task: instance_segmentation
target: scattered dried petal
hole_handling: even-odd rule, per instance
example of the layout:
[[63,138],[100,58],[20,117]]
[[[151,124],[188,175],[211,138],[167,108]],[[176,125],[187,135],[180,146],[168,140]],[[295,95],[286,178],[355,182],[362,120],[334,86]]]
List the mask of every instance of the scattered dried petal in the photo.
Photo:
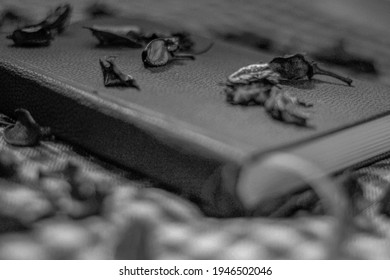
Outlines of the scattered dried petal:
[[193,51],[193,48],[195,45],[194,41],[191,38],[189,33],[187,32],[174,32],[176,33],[172,33],[170,37],[174,37],[178,39],[179,48],[177,49],[180,51],[188,52]]
[[104,59],[100,59],[100,64],[102,69],[104,81],[104,85],[107,87],[133,87],[139,90],[141,90],[140,89],[135,79],[130,75],[125,74],[120,70],[119,69],[114,62],[115,58],[113,57],[109,57]]
[[228,102],[235,105],[239,104],[240,105],[247,105],[251,103],[258,104],[264,104],[264,103],[267,98],[267,94],[268,96],[269,89],[263,89],[255,84],[249,84],[251,85],[247,85],[239,87],[229,87],[225,89],[226,99],[227,97],[227,102]]
[[174,37],[164,38],[155,39],[148,43],[144,49],[142,53],[142,60],[146,68],[147,67],[153,67],[164,66],[169,62],[174,59],[190,59],[194,60],[196,58],[190,54],[179,53],[179,42],[178,38]]
[[149,66],[162,66],[168,63],[169,59],[170,59],[170,55],[168,51],[164,40],[162,39],[156,39],[154,40],[148,44],[142,53],[142,58],[144,65]]
[[275,119],[288,123],[295,124],[301,126],[306,126],[309,115],[307,112],[302,111],[303,108],[306,108],[312,106],[298,100],[297,97],[293,96],[287,92],[274,90],[272,91],[269,99],[265,103],[265,108],[268,113]]
[[302,54],[297,54],[283,57],[277,57],[272,60],[269,64],[270,68],[274,71],[280,75],[281,79],[292,80],[297,80],[306,78],[311,79],[315,75],[324,75],[333,77],[342,81],[350,85],[352,84],[352,80],[348,78],[341,76],[337,74],[320,68],[316,63],[312,62],[308,62]]
[[305,126],[308,118],[308,114],[300,110],[304,107],[308,107],[310,106],[286,93],[280,91],[279,80],[283,74],[275,72],[269,64],[253,64],[241,68],[229,76],[225,86],[224,92],[227,98],[227,102],[236,105],[244,105],[257,104],[265,106],[266,111],[275,119],[283,121],[287,123],[293,123],[298,125]]
[[12,34],[7,36],[7,38],[13,40],[15,45],[18,46],[46,46],[50,45],[51,41],[53,40],[53,36],[49,30],[40,26],[33,26],[15,30]]
[[141,37],[141,29],[137,26],[133,25],[127,26],[106,26],[94,25],[90,27],[83,27],[89,29],[92,33],[98,40],[100,45],[107,46],[128,46],[134,48],[138,48],[142,47],[144,43]]
[[[252,104],[256,104],[263,105],[269,97],[272,90],[274,90],[278,77],[277,73],[276,75],[271,71],[266,70],[262,72],[251,73],[247,72],[248,68],[246,69],[242,68],[231,76],[230,76],[225,88],[226,101],[232,104],[247,105]],[[257,68],[256,66],[253,68]]]
[[9,126],[5,128],[4,133],[4,138],[7,143],[12,145],[21,146],[33,146],[38,144],[40,140],[50,134],[50,130],[47,128],[41,128],[35,121],[31,115],[27,110],[23,109],[17,109],[15,112],[17,119],[16,123]]
[[183,32],[174,32],[172,33],[168,36],[163,36],[166,37],[172,37],[177,39],[178,41],[178,52],[182,52],[194,55],[199,55],[205,53],[211,49],[214,44],[212,42],[205,47],[204,49],[200,50],[195,50],[196,43],[195,43],[191,37],[191,35],[187,32],[181,31]]
[[247,84],[258,81],[264,79],[275,85],[279,83],[279,74],[276,73],[270,68],[268,64],[255,64],[249,65],[241,68],[232,74],[228,78],[228,82],[231,84]]

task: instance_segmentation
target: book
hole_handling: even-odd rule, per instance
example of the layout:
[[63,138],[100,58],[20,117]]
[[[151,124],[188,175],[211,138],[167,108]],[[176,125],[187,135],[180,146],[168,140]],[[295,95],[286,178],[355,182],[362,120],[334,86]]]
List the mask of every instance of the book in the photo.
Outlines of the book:
[[[299,81],[283,86],[306,102],[314,104],[310,128],[285,124],[270,118],[261,106],[233,106],[227,102],[220,84],[232,73],[241,67],[254,63],[271,61],[272,57],[268,54],[257,52],[223,42],[216,41],[213,47],[207,53],[197,56],[195,60],[180,60],[159,68],[144,68],[141,57],[142,49],[123,47],[98,47],[96,38],[82,26],[103,25],[136,25],[149,30],[167,31],[171,28],[143,20],[101,19],[81,22],[71,25],[64,35],[56,37],[49,47],[30,48],[14,47],[11,41],[2,40],[0,44],[0,78],[2,82],[0,112],[12,116],[16,108],[28,109],[40,125],[49,126],[58,138],[81,147],[105,159],[147,175],[202,201],[206,213],[215,216],[227,216],[246,215],[266,193],[260,174],[263,159],[272,154],[281,152],[301,158],[312,163],[328,174],[365,162],[376,159],[389,151],[390,138],[389,121],[390,89],[385,86],[355,80],[351,87],[331,78],[319,76],[310,81]],[[140,85],[140,91],[133,88],[108,88],[104,86],[99,60],[106,56],[116,56],[116,63],[124,73],[132,75]],[[208,45],[210,40],[195,35],[196,44],[200,47]],[[289,180],[283,180],[284,184],[289,184]]]

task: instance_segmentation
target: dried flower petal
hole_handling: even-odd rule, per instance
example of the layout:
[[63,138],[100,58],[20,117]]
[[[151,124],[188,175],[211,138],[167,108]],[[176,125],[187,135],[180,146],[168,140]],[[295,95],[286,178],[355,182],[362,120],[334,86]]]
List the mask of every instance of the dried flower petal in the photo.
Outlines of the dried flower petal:
[[[255,76],[261,77],[260,79],[254,78],[251,73],[249,75],[245,70],[239,71],[244,68],[241,68],[236,75],[231,76],[226,85],[225,90],[226,97],[226,101],[232,104],[247,105],[252,104],[250,103],[264,105],[265,101],[269,98],[271,92],[275,87],[275,83],[277,80],[278,76],[271,71],[266,70],[266,71],[260,73],[256,72]],[[234,80],[234,83],[230,82]]]
[[269,66],[268,64],[255,64],[249,65],[241,68],[232,74],[228,78],[228,82],[232,84],[246,84],[259,81],[259,80],[266,79],[271,83],[275,85],[279,83],[279,74],[275,73]]
[[265,108],[268,113],[275,119],[283,121],[283,122],[295,124],[301,126],[306,126],[309,115],[307,112],[302,111],[303,108],[311,107],[311,106],[297,99],[297,97],[293,96],[287,92],[283,91],[272,91],[269,99],[265,103]]
[[100,45],[111,46],[128,46],[134,48],[138,48],[142,47],[144,43],[141,37],[141,29],[137,26],[133,25],[125,26],[106,26],[94,25],[90,27],[83,27],[89,29],[92,33],[98,40]]
[[21,146],[32,146],[37,145],[42,138],[47,136],[51,133],[48,128],[41,128],[35,121],[27,110],[23,109],[17,109],[15,112],[17,119],[16,123],[5,128],[4,133],[4,138],[7,143],[12,145]]
[[225,86],[224,92],[227,98],[227,102],[237,105],[245,105],[256,104],[263,105],[268,113],[274,118],[289,123],[293,123],[298,125],[305,126],[308,118],[307,113],[301,111],[302,107],[310,107],[304,103],[300,101],[295,97],[293,97],[287,93],[280,91],[280,87],[279,83],[280,75],[271,68],[269,64],[253,64],[242,68],[241,68],[229,76]]
[[263,105],[268,98],[272,89],[275,86],[266,80],[261,81],[263,82],[258,82],[249,84],[237,85],[226,86],[224,91],[226,95],[227,101],[228,102],[235,105],[249,105],[250,103]]
[[194,41],[192,40],[189,33],[185,32],[174,32],[176,33],[172,33],[170,37],[174,37],[178,39],[179,47],[179,51],[181,51],[188,52],[193,50],[193,48],[195,45]]
[[297,80],[306,78],[311,79],[315,75],[324,75],[333,77],[342,81],[350,85],[352,84],[352,80],[329,71],[319,68],[317,64],[313,62],[308,62],[302,54],[297,54],[283,57],[277,57],[272,60],[269,64],[270,68],[274,71],[279,74],[282,79],[291,80]]
[[142,53],[142,59],[145,65],[150,66],[162,66],[168,63],[170,56],[168,51],[164,40],[160,39],[156,39],[149,43]]
[[113,57],[109,57],[104,59],[100,59],[100,64],[102,69],[104,81],[104,85],[107,87],[133,87],[139,90],[141,90],[140,89],[137,83],[133,77],[129,75],[125,74],[121,71],[119,69],[114,62],[115,58]]
[[196,43],[194,41],[191,37],[191,35],[187,32],[181,31],[183,32],[174,32],[172,33],[168,36],[163,36],[166,37],[172,37],[177,39],[178,41],[178,52],[182,52],[194,55],[199,55],[205,53],[211,49],[214,44],[213,42],[212,42],[202,49],[200,50],[195,50]]
[[7,36],[7,38],[13,40],[15,45],[18,46],[46,46],[50,45],[51,41],[53,40],[53,36],[49,30],[40,26],[33,26],[15,30],[12,34]]
[[169,38],[161,38],[153,40],[145,47],[142,53],[142,61],[146,67],[156,67],[166,65],[170,61],[174,59],[190,59],[194,60],[196,58],[190,54],[179,53],[179,40],[175,37],[171,37]]

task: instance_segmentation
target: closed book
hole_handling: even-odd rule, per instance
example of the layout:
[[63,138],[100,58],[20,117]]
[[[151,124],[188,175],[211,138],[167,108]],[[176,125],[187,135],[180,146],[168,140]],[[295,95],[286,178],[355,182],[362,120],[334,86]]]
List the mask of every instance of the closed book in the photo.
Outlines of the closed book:
[[[97,46],[97,40],[85,26],[100,25],[136,25],[146,30],[157,30],[161,32],[178,31],[145,20],[103,19],[76,23],[70,26],[64,34],[55,38],[49,47],[15,47],[9,39],[0,41],[0,112],[13,116],[16,108],[26,108],[41,126],[49,126],[58,138],[77,145],[107,160],[138,171],[178,189],[190,197],[198,197],[208,214],[216,216],[231,216],[248,214],[262,195],[261,168],[263,159],[275,152],[283,152],[313,163],[326,173],[330,174],[361,163],[376,159],[390,150],[389,108],[390,102],[390,91],[388,87],[354,80],[351,87],[330,77],[316,76],[311,80],[302,80],[284,84],[283,88],[308,103],[313,104],[309,127],[301,127],[283,123],[272,119],[261,106],[233,106],[227,102],[221,84],[232,73],[241,67],[254,63],[271,61],[272,57],[268,54],[257,52],[223,42],[216,41],[210,51],[197,56],[195,60],[177,60],[162,67],[150,68],[144,67],[141,57],[142,48]],[[99,59],[108,56],[116,56],[116,63],[123,72],[131,75],[136,79],[141,89],[105,87]],[[200,49],[208,45],[210,40],[195,36],[196,47]]]

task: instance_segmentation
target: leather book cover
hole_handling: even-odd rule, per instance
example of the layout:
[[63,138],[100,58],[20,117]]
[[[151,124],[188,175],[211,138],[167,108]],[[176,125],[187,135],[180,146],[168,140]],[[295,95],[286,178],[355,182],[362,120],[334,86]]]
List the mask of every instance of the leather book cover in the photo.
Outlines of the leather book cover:
[[[84,27],[95,24],[114,25],[137,25],[145,29],[165,31],[166,27],[141,20],[106,19],[73,24],[62,36],[57,36],[49,47],[29,48],[14,47],[11,41],[3,39],[0,43],[0,64],[1,94],[0,111],[11,116],[16,108],[26,108],[41,126],[49,126],[58,138],[77,145],[106,159],[141,172],[208,202],[210,206],[209,213],[216,216],[225,216],[245,214],[245,207],[237,196],[237,180],[244,165],[249,161],[271,151],[299,149],[330,135],[335,135],[350,128],[369,123],[388,114],[390,101],[390,91],[387,87],[354,80],[352,87],[332,78],[319,76],[310,81],[297,81],[284,87],[305,101],[313,104],[313,112],[310,122],[313,126],[308,128],[285,124],[270,118],[261,106],[233,106],[227,103],[220,84],[232,73],[241,67],[258,62],[268,62],[273,58],[268,54],[264,54],[222,42],[216,42],[210,51],[196,57],[196,60],[180,60],[159,68],[145,68],[141,59],[142,50],[125,47],[98,47],[96,38]],[[102,73],[99,63],[100,58],[114,55],[119,68],[136,79],[140,87],[139,91],[132,88],[108,88],[104,86]],[[198,46],[206,46],[210,41],[200,37],[194,37]],[[378,156],[377,150],[363,156],[363,160]],[[340,145],[329,149],[342,149],[345,143],[333,142]],[[364,131],[352,137],[364,138]],[[315,155],[315,150],[311,149],[304,152]]]

